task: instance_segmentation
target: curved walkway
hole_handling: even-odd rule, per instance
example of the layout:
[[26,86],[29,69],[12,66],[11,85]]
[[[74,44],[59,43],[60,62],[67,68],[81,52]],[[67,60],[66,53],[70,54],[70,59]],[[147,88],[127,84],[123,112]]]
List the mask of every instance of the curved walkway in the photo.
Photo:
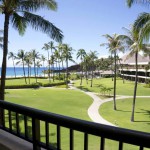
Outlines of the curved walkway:
[[[94,122],[103,124],[112,126],[116,126],[116,125],[111,123],[106,120],[101,116],[100,117],[99,108],[103,103],[110,101],[114,100],[112,99],[114,98],[110,98],[103,100],[101,100],[96,94],[92,92],[88,92],[83,90],[81,90],[73,86],[71,82],[69,85],[70,89],[80,90],[81,91],[90,96],[93,100],[93,102],[88,109],[88,114],[92,121],[94,121]],[[122,95],[119,96],[115,99],[120,99],[131,98],[134,96],[122,96],[124,95],[120,96]],[[150,96],[138,96],[136,97],[146,98],[150,98]],[[115,124],[115,119],[114,122]]]

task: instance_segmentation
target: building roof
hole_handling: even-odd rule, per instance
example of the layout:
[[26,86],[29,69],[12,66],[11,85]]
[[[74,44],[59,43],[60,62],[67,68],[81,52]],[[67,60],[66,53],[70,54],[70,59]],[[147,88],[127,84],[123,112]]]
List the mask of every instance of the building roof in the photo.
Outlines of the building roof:
[[[134,65],[135,63],[135,55],[134,53],[131,57],[129,54],[125,54],[121,59],[120,63],[123,64]],[[138,64],[141,65],[139,64],[144,65],[148,64],[149,60],[150,61],[148,56],[146,57],[139,54],[138,55]]]

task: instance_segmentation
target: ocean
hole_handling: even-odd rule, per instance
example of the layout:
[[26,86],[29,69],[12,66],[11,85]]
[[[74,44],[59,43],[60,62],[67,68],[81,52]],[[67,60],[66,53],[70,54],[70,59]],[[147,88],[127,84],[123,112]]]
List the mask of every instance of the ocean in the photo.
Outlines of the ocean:
[[[7,67],[6,72],[6,76],[9,77],[14,77],[15,76],[14,72],[14,68],[12,67]],[[16,76],[23,76],[24,75],[23,72],[23,68],[21,67],[16,67]],[[45,74],[41,71],[47,70],[47,68],[45,67],[41,67],[39,68],[38,69],[38,76],[42,76]],[[31,67],[31,76],[34,76],[34,69],[35,68]],[[28,74],[28,69],[26,66],[25,69],[26,77]],[[0,77],[1,75],[1,67],[0,69]],[[55,70],[57,70],[56,67]]]

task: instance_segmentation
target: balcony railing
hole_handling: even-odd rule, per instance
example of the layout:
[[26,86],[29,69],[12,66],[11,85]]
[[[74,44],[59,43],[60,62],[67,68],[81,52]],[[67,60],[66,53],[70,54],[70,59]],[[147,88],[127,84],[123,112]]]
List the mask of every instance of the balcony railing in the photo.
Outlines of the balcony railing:
[[[64,116],[31,108],[12,103],[4,101],[0,101],[1,112],[4,112],[4,117],[2,120],[2,124],[0,128],[23,139],[32,143],[33,143],[33,150],[38,150],[42,147],[51,150],[60,150],[62,142],[61,141],[61,128],[66,127],[69,132],[69,146],[67,149],[73,150],[74,148],[74,140],[75,136],[74,132],[79,131],[83,133],[83,144],[84,150],[88,150],[89,140],[89,135],[94,135],[100,138],[99,143],[99,148],[100,150],[104,150],[105,148],[105,141],[106,139],[110,139],[118,142],[118,148],[119,150],[123,150],[123,145],[126,143],[138,146],[139,150],[143,150],[145,148],[143,147],[150,148],[150,134],[148,133],[136,131],[115,127],[100,124],[82,120]],[[55,146],[51,144],[50,145],[50,141],[49,137],[51,133],[49,128],[49,124],[52,124],[56,126],[56,144]],[[40,138],[41,134],[40,129],[40,121],[44,122],[45,126],[44,128],[45,132],[45,142],[41,142]],[[23,125],[24,131],[23,134],[20,130],[20,117],[23,121]],[[28,122],[30,119],[31,127],[31,134],[29,135],[28,129],[29,127]],[[13,128],[14,123],[15,124],[15,128]]]

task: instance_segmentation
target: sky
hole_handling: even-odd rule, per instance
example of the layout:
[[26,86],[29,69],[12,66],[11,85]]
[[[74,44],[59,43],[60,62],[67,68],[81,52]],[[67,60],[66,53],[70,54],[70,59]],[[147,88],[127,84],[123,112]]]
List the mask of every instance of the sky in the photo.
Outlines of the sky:
[[[98,57],[105,57],[109,55],[108,50],[104,47],[100,47],[100,44],[107,42],[105,38],[101,35],[107,34],[111,35],[115,33],[120,34],[125,34],[125,32],[121,27],[125,27],[129,28],[130,26],[138,16],[142,12],[150,12],[148,7],[137,4],[134,5],[129,9],[126,4],[126,0],[108,0],[110,1],[102,0],[56,0],[58,7],[57,11],[53,11],[41,10],[37,13],[54,24],[57,27],[62,30],[64,36],[63,43],[67,43],[74,49],[73,54],[73,59],[78,63],[81,61],[76,59],[76,54],[79,49],[85,49],[88,54],[91,51],[98,51]],[[9,29],[9,40],[8,51],[11,52],[17,53],[19,49],[24,49],[22,50],[29,51],[35,49],[41,54],[48,55],[42,48],[44,44],[49,42],[53,40],[45,34],[39,31],[36,31],[30,27],[28,27],[24,35],[20,37],[19,32],[12,28],[12,24],[10,22]],[[0,18],[0,29],[3,29],[4,17],[1,13]],[[12,61],[8,60],[7,66],[12,66]],[[2,60],[2,51],[0,51],[0,65]],[[68,65],[72,65],[71,61]],[[59,44],[55,42],[55,45]]]

